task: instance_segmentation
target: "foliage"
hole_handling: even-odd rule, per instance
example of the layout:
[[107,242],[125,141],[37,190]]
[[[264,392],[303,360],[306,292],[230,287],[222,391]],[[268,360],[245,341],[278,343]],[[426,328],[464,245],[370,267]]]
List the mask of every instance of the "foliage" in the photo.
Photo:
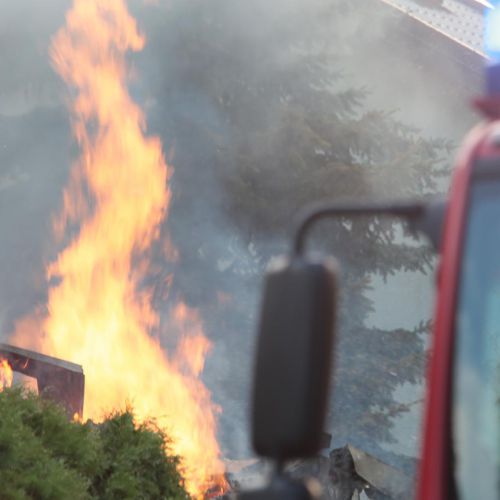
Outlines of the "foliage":
[[62,408],[20,388],[16,387],[0,392],[0,470],[1,498],[5,500],[44,499],[171,499],[187,499],[178,468],[179,459],[169,453],[167,437],[152,424],[137,425],[130,410],[108,416],[102,424],[97,425],[89,421],[85,423],[69,421]]

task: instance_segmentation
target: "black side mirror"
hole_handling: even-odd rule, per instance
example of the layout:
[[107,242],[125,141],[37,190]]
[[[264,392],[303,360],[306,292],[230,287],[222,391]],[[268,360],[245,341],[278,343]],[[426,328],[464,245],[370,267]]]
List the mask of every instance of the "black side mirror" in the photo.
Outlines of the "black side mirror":
[[322,441],[327,404],[334,336],[334,324],[336,300],[336,265],[330,260],[315,262],[302,257],[294,257],[268,272],[265,284],[260,323],[253,395],[253,446],[258,454],[282,462],[290,459],[313,456],[320,451]]
[[299,219],[293,235],[292,257],[270,271],[266,277],[260,322],[253,394],[252,436],[254,449],[260,455],[275,460],[278,466],[273,481],[264,489],[241,494],[241,500],[318,499],[319,494],[307,488],[305,483],[295,482],[284,474],[282,467],[286,460],[315,456],[320,450],[326,413],[334,336],[336,297],[336,266],[327,260],[316,262],[304,257],[306,238],[309,230],[319,219],[335,217],[349,217],[362,215],[399,217],[407,220],[413,230],[425,233],[438,249],[439,247],[446,204],[440,202],[428,204],[421,202],[395,202],[363,204],[321,204],[306,210]]

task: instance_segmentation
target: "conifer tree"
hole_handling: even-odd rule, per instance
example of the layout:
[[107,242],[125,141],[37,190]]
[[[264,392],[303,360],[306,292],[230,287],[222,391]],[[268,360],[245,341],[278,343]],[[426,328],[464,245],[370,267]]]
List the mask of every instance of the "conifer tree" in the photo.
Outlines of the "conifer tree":
[[[148,62],[137,60],[142,70],[156,75],[147,91],[157,100],[150,122],[175,149],[174,166],[173,236],[179,246],[186,288],[195,291],[191,300],[203,302],[204,288],[194,286],[202,274],[204,285],[233,294],[231,309],[213,315],[214,331],[226,331],[220,342],[226,342],[237,360],[249,355],[247,337],[256,318],[247,310],[256,307],[244,291],[249,284],[255,287],[270,257],[285,249],[294,214],[309,203],[324,199],[365,201],[374,199],[423,197],[437,191],[439,180],[446,172],[443,165],[451,149],[445,140],[424,138],[420,131],[399,121],[390,110],[370,109],[366,102],[369,82],[362,89],[346,86],[342,65],[348,61],[342,25],[363,16],[377,23],[377,14],[342,0],[321,0],[288,2],[173,0],[161,15],[150,11],[142,18],[149,37]],[[403,236],[400,224],[391,219],[343,219],[320,227],[312,245],[336,256],[343,266],[343,299],[339,314],[341,323],[330,424],[337,446],[349,442],[372,451],[381,443],[391,441],[393,418],[408,409],[394,401],[394,390],[403,383],[421,382],[425,357],[423,335],[427,324],[415,325],[415,329],[386,331],[368,325],[367,319],[374,306],[366,296],[372,275],[390,276],[401,271],[430,272],[433,256],[429,247]],[[216,204],[223,221],[245,244],[255,248],[257,267],[247,273],[214,268],[207,274],[207,258],[200,258],[199,248],[214,258],[225,250],[203,226],[207,212]],[[185,225],[187,212],[191,237],[183,241],[184,228],[174,225],[177,219]],[[232,365],[232,385],[238,385],[239,360]],[[243,399],[247,393],[235,390],[234,397]],[[373,34],[366,31],[366,43],[373,43]],[[213,305],[204,308],[220,309],[214,295]]]

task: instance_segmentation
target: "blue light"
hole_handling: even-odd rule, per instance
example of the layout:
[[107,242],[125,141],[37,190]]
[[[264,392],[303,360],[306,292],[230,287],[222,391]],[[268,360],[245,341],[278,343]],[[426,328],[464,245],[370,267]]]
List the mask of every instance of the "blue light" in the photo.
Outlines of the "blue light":
[[500,62],[500,0],[490,0],[491,8],[485,8],[485,32],[484,37],[486,54],[492,59],[494,63]]

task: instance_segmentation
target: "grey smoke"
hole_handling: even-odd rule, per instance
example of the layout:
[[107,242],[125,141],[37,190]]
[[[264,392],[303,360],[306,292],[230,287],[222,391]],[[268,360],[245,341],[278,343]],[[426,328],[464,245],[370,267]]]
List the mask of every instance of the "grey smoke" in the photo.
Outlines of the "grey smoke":
[[[169,22],[174,32],[162,33],[162,20],[176,15],[177,2],[166,1],[154,6],[135,1],[130,6],[150,40],[144,52],[130,57],[138,72],[132,88],[133,96],[147,109],[149,132],[161,134],[166,155],[172,154],[175,173],[172,182],[174,198],[168,229],[184,254],[178,269],[173,265],[163,272],[175,271],[174,291],[200,310],[209,336],[216,344],[206,366],[205,381],[224,411],[220,419],[224,451],[230,458],[243,458],[250,453],[247,428],[248,401],[260,281],[269,258],[286,250],[287,241],[283,238],[258,239],[232,224],[224,213],[221,184],[214,172],[215,157],[210,157],[194,171],[185,167],[202,144],[189,144],[189,133],[201,116],[209,133],[220,138],[220,148],[232,131],[199,88],[179,85],[191,69],[188,61],[176,59],[176,45],[193,26]],[[78,154],[69,132],[69,118],[63,102],[64,88],[51,68],[47,52],[51,37],[64,22],[64,12],[70,1],[0,0],[0,233],[3,239],[0,248],[0,320],[4,341],[15,320],[45,301],[44,265],[56,252],[50,230],[50,216],[57,211],[71,162]],[[230,57],[233,44],[244,38],[261,47],[280,43],[280,37],[301,30],[333,31],[343,42],[327,48],[336,54],[346,88],[352,85],[368,88],[368,106],[394,112],[403,120],[422,129],[428,136],[442,136],[458,143],[466,130],[477,118],[464,107],[478,86],[478,78],[451,57],[452,49],[444,40],[438,54],[418,42],[419,32],[408,33],[408,23],[377,0],[358,2],[353,11],[340,20],[328,1],[289,0],[263,1],[228,0],[223,21],[227,27],[226,45]],[[398,326],[410,315],[415,321],[430,316],[427,302],[432,277],[411,276],[412,290],[406,289],[407,301],[397,307],[403,313],[393,317],[391,327]],[[388,326],[387,294],[400,297],[399,288],[408,281],[395,277],[386,284],[378,280],[373,295],[378,312],[371,319],[377,326]],[[273,68],[261,66],[258,50],[247,54],[243,64],[252,65],[257,79]],[[184,77],[167,79],[173,85],[164,90],[162,70]],[[294,67],[293,56],[274,59],[273,64]],[[423,296],[421,309],[415,313],[409,304]],[[159,88],[168,95],[168,106],[158,100]],[[216,298],[221,289],[231,298],[225,302]],[[191,194],[189,204],[179,201],[186,193]],[[158,299],[157,304],[167,318],[166,306]],[[262,119],[279,121],[280,117],[270,115]],[[417,451],[401,445],[406,453]]]

